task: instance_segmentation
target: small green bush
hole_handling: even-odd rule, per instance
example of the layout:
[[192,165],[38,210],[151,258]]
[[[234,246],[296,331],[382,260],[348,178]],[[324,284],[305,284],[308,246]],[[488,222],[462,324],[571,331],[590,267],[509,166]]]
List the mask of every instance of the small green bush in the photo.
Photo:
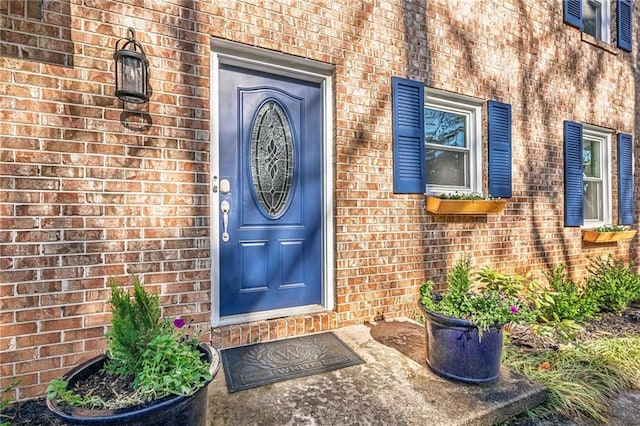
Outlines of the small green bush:
[[149,343],[157,334],[171,332],[170,326],[160,321],[160,308],[158,296],[147,293],[138,277],[133,277],[133,297],[126,291],[113,282],[110,284],[111,288],[112,327],[106,334],[108,345],[108,356],[110,360],[106,367],[110,373],[125,376],[132,376],[141,370],[142,356]]
[[599,309],[604,312],[611,312],[618,313],[624,311],[630,302],[640,299],[640,275],[634,274],[631,270],[632,265],[626,266],[622,260],[616,260],[610,255],[606,257],[600,257],[593,260],[587,268],[590,274],[587,280],[587,294],[595,300]]
[[588,293],[583,287],[566,278],[566,267],[562,265],[555,267],[549,272],[545,274],[548,284],[549,291],[546,292],[548,304],[543,304],[540,308],[539,315],[543,321],[558,321],[571,320],[581,322],[591,317],[598,312],[598,306],[595,297],[592,293]]

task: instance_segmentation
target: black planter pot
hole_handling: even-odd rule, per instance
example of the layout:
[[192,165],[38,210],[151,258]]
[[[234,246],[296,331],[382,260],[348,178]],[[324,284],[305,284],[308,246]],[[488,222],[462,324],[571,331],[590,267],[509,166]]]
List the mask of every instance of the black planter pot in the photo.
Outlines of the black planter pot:
[[503,345],[503,336],[502,327],[498,325],[492,326],[487,330],[483,330],[480,337],[477,327],[467,320],[457,318],[444,315],[425,309],[422,304],[418,303],[425,320],[426,350],[426,362],[433,372],[443,377],[461,382],[477,384],[488,384],[494,382],[499,378]]
[[[188,397],[178,396],[169,396],[143,404],[114,410],[96,410],[73,407],[71,413],[64,412],[58,405],[56,400],[47,400],[47,406],[56,416],[71,425],[117,425],[136,426],[167,425],[205,426],[207,414],[207,383],[194,394]],[[85,379],[101,369],[108,358],[103,355],[89,360],[77,366],[63,377],[71,386],[75,383]],[[211,366],[210,371],[213,377],[217,373],[220,363],[219,351],[207,344],[200,344],[198,348],[202,353],[204,358]]]

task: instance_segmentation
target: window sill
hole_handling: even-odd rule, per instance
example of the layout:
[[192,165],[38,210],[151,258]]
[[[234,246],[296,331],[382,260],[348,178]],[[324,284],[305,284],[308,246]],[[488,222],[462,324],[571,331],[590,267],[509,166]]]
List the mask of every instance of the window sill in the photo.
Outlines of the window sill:
[[432,196],[427,196],[426,205],[427,213],[439,215],[478,215],[492,213],[498,213],[502,211],[506,203],[505,199],[489,200],[465,200],[443,199]]
[[595,243],[605,243],[621,241],[627,241],[633,239],[637,231],[635,230],[624,231],[606,232],[600,232],[593,230],[583,230],[583,241]]
[[618,55],[618,49],[612,45],[608,43],[601,40],[597,39],[591,35],[581,31],[581,40],[586,43],[604,50],[614,55]]

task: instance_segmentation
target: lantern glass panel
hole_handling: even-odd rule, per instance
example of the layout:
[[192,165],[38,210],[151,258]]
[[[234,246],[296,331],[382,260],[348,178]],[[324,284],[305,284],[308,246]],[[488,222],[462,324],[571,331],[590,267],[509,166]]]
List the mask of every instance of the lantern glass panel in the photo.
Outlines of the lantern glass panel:
[[142,63],[140,59],[127,56],[122,57],[122,89],[129,92],[142,93]]

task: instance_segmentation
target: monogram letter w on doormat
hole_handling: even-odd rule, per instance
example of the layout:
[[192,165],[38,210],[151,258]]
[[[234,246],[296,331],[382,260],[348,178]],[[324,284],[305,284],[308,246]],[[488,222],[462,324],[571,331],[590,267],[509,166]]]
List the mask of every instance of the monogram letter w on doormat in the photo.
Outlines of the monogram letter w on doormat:
[[308,376],[364,363],[365,362],[332,332],[294,338],[227,349],[221,351],[222,359],[228,390],[231,393],[281,381]]

